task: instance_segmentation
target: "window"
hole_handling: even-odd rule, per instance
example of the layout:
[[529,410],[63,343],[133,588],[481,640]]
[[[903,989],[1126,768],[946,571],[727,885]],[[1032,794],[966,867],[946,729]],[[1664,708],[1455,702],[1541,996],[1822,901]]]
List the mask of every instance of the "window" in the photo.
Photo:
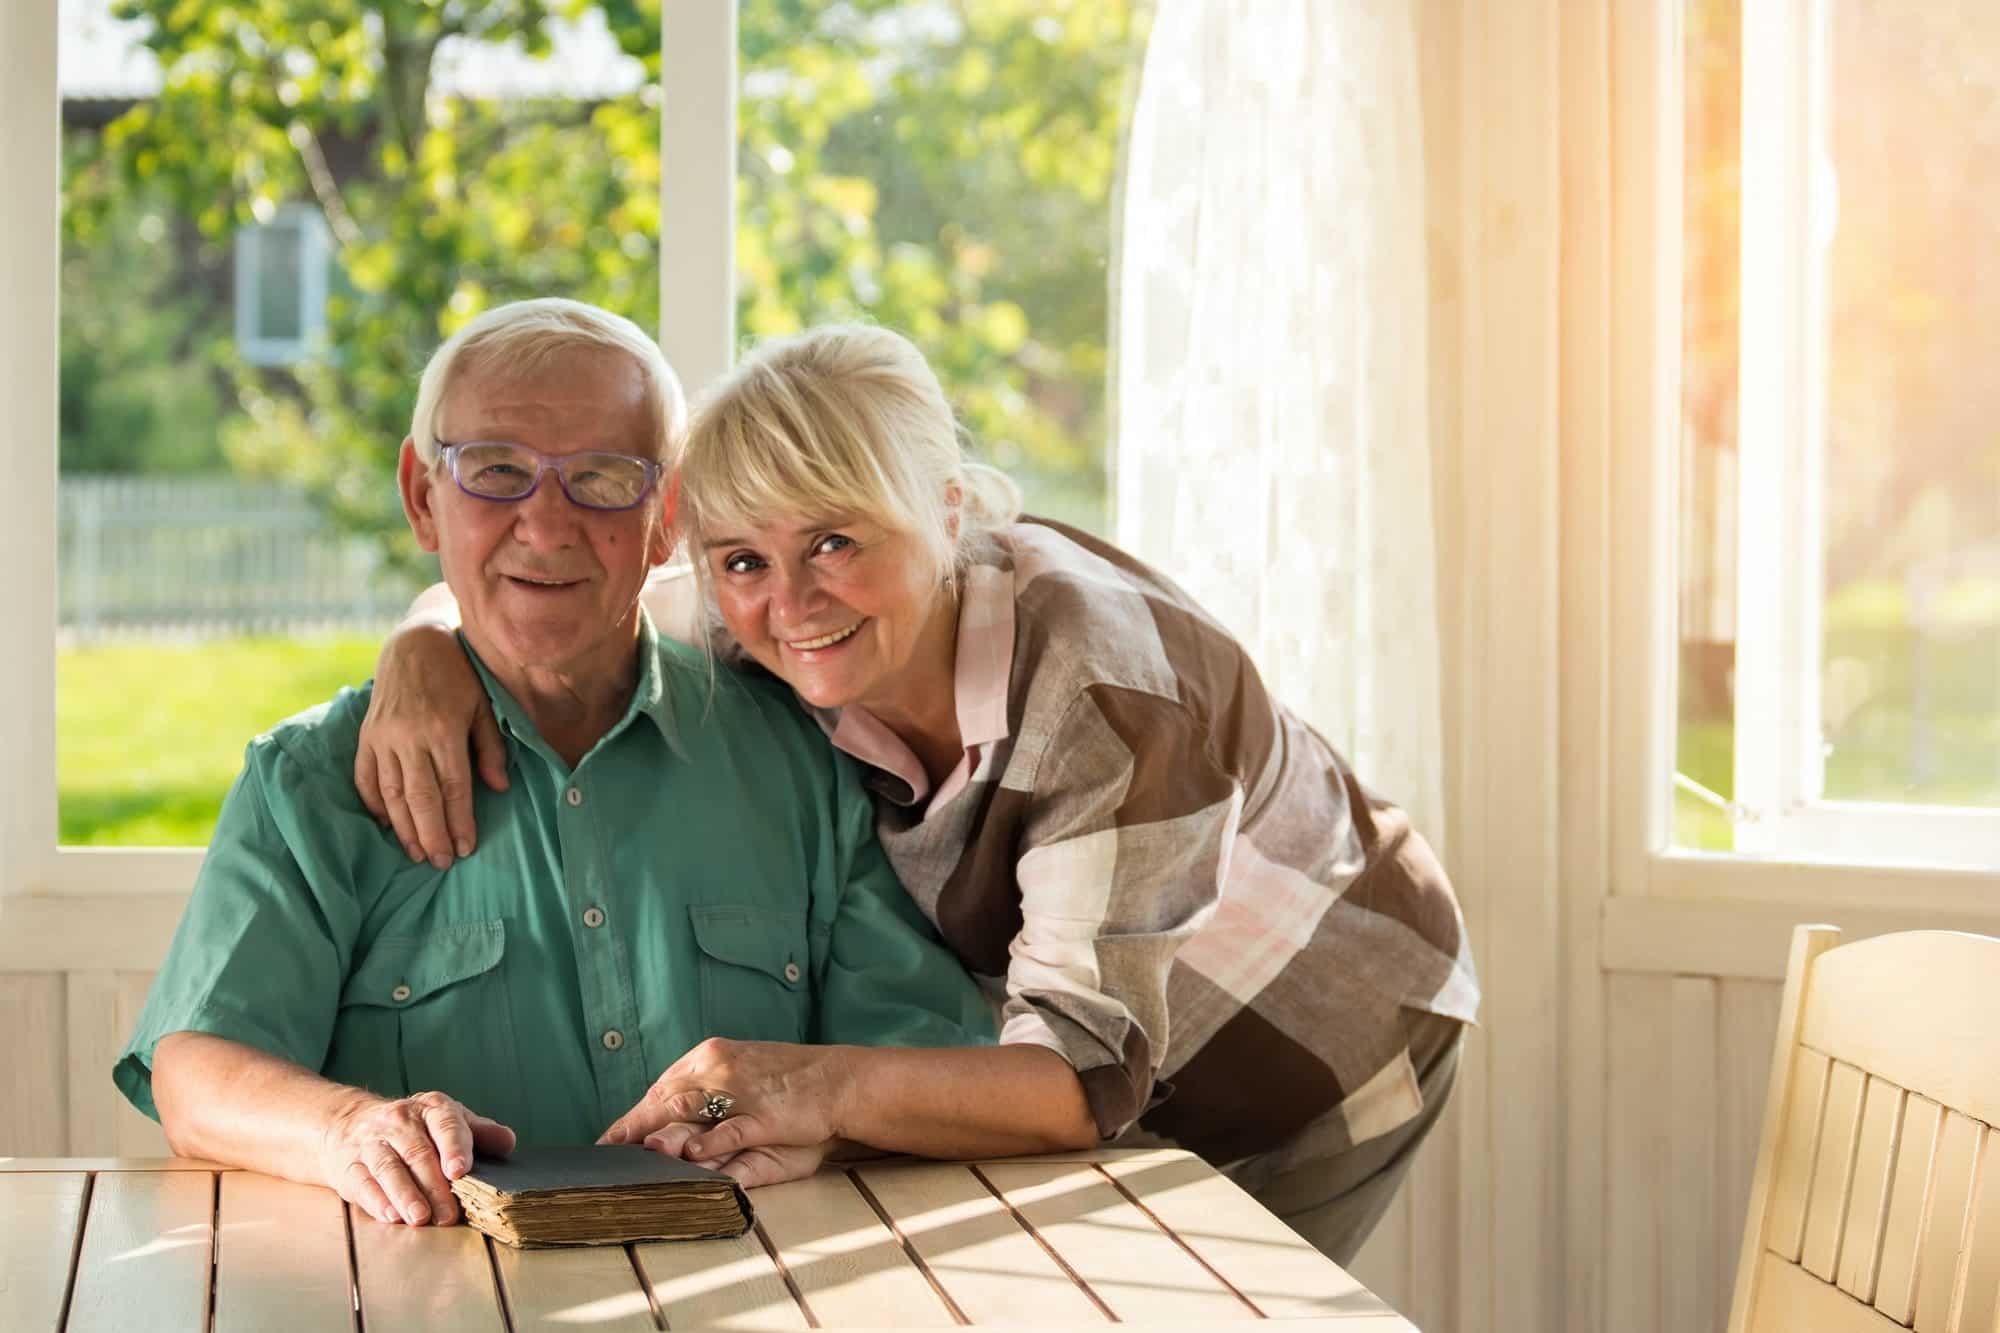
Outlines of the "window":
[[330,263],[328,233],[318,211],[296,202],[278,208],[271,220],[243,228],[235,235],[235,335],[238,352],[246,362],[260,366],[293,366],[315,353],[324,335],[327,286]]
[[[393,470],[424,361],[443,338],[484,309],[528,295],[569,294],[658,328],[662,39],[658,20],[622,7],[542,20],[537,6],[462,22],[441,10],[384,3],[248,11],[216,0],[41,0],[57,10],[63,177],[56,570],[56,839],[59,846],[202,846],[248,741],[273,723],[367,677],[382,632],[436,569],[407,538]],[[684,195],[685,212],[725,210],[714,192]],[[185,856],[164,882],[192,872]]]
[[1691,0],[1687,12],[1679,730],[1675,842],[1686,847],[1792,857],[1991,867],[2000,863],[2000,448],[1992,367],[2000,353],[2000,220],[1987,205],[2000,191],[2000,11],[1980,0],[1908,6],[1877,0]]
[[1109,529],[1106,459],[1113,187],[1150,12],[1145,0],[973,0],[969,3],[776,4],[744,0],[739,18],[738,328],[753,339],[835,319],[867,318],[910,334],[934,366],[967,432],[972,451],[1020,480],[1029,510],[1103,533]]

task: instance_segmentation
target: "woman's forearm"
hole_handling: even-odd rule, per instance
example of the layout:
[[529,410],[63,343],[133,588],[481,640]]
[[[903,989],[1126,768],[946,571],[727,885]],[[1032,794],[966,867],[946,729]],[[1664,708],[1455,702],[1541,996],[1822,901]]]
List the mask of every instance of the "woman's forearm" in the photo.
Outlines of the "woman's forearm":
[[204,1158],[312,1184],[323,1184],[320,1150],[329,1126],[354,1107],[374,1098],[363,1090],[334,1083],[302,1067],[246,1045],[204,1033],[177,1032],[162,1039],[155,1050],[152,1079],[154,1097],[169,1144],[177,1155]]
[[855,1048],[838,1115],[839,1136],[884,1151],[950,1159],[1065,1151],[1097,1146],[1099,1135],[1076,1071],[1060,1055],[1042,1046],[1022,1045],[936,1049],[912,1048]]

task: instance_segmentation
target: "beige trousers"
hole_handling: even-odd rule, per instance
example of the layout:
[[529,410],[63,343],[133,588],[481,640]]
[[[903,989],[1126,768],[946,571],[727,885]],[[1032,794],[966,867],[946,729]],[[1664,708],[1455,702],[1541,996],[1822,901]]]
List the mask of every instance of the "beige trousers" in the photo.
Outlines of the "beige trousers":
[[[1465,1025],[1445,1017],[1405,1010],[1412,1058],[1424,1106],[1416,1117],[1388,1133],[1363,1142],[1335,1156],[1310,1161],[1263,1182],[1251,1192],[1268,1208],[1327,1256],[1344,1266],[1350,1263],[1389,1206],[1417,1151],[1440,1115],[1455,1082]],[[1256,1156],[1222,1166],[1223,1173],[1240,1180],[1262,1176]]]

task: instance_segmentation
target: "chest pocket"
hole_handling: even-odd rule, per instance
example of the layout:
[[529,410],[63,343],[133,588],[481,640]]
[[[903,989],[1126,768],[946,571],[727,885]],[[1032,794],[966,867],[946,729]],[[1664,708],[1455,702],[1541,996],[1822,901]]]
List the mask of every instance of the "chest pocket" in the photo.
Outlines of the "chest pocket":
[[490,1116],[495,1097],[518,1084],[519,1070],[509,999],[500,969],[505,953],[504,922],[495,920],[446,927],[417,935],[378,938],[344,985],[334,1048],[328,1063],[327,1075],[391,1097],[437,1089]]
[[806,915],[735,905],[694,905],[688,909],[700,957],[704,1035],[747,1040],[804,1041],[808,1030],[812,998]]

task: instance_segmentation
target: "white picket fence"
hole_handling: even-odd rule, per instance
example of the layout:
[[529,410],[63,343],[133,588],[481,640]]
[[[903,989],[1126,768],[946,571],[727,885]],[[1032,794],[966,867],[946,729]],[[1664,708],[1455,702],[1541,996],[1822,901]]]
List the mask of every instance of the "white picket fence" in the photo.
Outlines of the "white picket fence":
[[86,640],[112,634],[153,632],[195,636],[288,632],[340,626],[380,627],[394,621],[414,593],[414,580],[386,570],[373,543],[335,530],[309,501],[293,488],[227,477],[64,476],[59,485],[59,621],[67,637]]

